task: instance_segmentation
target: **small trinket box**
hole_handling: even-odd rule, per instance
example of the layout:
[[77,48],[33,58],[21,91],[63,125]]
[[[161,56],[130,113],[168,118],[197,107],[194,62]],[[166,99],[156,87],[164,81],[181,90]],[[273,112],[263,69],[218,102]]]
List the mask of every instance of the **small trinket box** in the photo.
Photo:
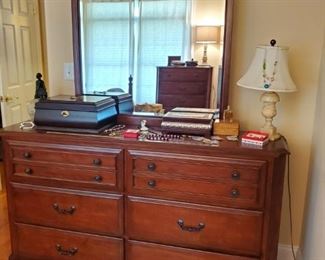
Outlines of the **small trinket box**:
[[128,129],[123,133],[123,137],[126,138],[132,138],[137,139],[139,135],[139,130],[135,129]]
[[214,123],[213,132],[214,135],[223,135],[234,136],[238,136],[239,134],[239,122],[235,120],[234,120],[231,122],[221,121],[217,122],[217,121]]

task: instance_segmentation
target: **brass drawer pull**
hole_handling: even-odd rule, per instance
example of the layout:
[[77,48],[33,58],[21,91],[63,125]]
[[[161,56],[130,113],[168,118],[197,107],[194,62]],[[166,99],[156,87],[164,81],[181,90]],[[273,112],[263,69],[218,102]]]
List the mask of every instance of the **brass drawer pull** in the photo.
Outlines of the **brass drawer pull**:
[[205,224],[203,223],[199,223],[196,227],[190,226],[186,226],[184,222],[184,220],[180,219],[176,222],[183,231],[192,232],[198,232],[202,231],[205,227]]
[[239,180],[240,178],[240,172],[239,172],[236,170],[234,170],[231,175],[231,178],[234,180]]
[[234,188],[233,190],[232,188],[230,195],[234,198],[235,198],[239,197],[240,193],[238,189]]
[[98,158],[93,160],[93,164],[97,166],[101,165],[102,162],[101,159]]
[[149,180],[148,182],[148,186],[152,188],[154,188],[156,185],[156,181],[154,180]]
[[156,168],[156,164],[152,162],[148,163],[147,167],[149,171],[154,171]]
[[65,249],[59,244],[56,244],[56,249],[59,254],[65,256],[73,256],[78,252],[78,248],[74,247],[73,248]]
[[66,118],[70,116],[70,112],[66,110],[62,111],[60,112],[62,113],[60,113],[62,117]]
[[24,171],[26,174],[31,175],[33,171],[32,170],[31,168],[25,168]]
[[24,152],[23,157],[26,159],[30,159],[32,155],[31,154],[30,152]]
[[52,205],[54,210],[55,210],[60,214],[68,215],[72,215],[75,212],[76,208],[74,205],[67,209],[60,208],[58,204],[56,203],[55,203]]
[[102,182],[103,178],[102,176],[98,175],[94,177],[94,180],[97,182]]

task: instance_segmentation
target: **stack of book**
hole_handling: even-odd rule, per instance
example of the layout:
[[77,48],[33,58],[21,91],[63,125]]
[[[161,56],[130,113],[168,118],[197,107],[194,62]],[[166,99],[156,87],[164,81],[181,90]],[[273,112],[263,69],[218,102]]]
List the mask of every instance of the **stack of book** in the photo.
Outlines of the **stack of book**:
[[248,131],[242,135],[241,140],[242,143],[245,144],[253,145],[262,146],[268,143],[269,139],[269,137],[268,133],[266,133],[258,131]]

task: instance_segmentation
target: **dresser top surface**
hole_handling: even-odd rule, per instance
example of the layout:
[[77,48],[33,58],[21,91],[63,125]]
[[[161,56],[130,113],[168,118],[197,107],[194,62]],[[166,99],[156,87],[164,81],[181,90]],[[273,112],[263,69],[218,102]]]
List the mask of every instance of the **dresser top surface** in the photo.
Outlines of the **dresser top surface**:
[[[240,141],[240,136],[238,141],[231,141],[224,139],[217,145],[206,144],[201,141],[196,141],[186,137],[185,139],[172,141],[157,141],[149,140],[141,141],[136,139],[126,138],[122,136],[109,136],[106,134],[90,134],[48,131],[33,129],[23,130],[17,124],[1,129],[0,136],[13,140],[21,141],[44,142],[51,142],[64,144],[83,145],[88,145],[114,147],[118,147],[130,149],[145,149],[166,152],[170,152],[205,155],[231,155],[264,156],[276,157],[282,154],[288,154],[289,152],[285,139],[281,137],[279,140],[270,142],[262,147],[242,144]],[[136,129],[133,125],[125,128]]]

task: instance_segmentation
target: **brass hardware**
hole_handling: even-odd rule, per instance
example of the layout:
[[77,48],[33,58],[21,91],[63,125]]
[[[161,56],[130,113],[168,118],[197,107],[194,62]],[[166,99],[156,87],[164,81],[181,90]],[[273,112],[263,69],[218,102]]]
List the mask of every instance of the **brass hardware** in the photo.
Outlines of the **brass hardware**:
[[61,112],[61,116],[63,116],[65,118],[69,116],[70,116],[70,112],[66,110],[62,111]]
[[[9,96],[0,96],[0,102],[10,102],[14,100],[14,98]],[[16,99],[19,99],[17,96]]]
[[152,162],[148,163],[147,167],[149,171],[154,171],[156,168],[156,164]]
[[65,249],[59,244],[56,244],[56,248],[57,252],[61,255],[68,256],[73,256],[78,252],[78,248],[74,247],[73,248]]
[[102,162],[101,159],[97,159],[99,158],[93,160],[93,164],[98,166],[101,165]]
[[55,210],[60,214],[68,215],[72,215],[75,212],[76,208],[74,205],[67,209],[60,208],[58,204],[56,203],[55,203],[52,205],[54,210]]
[[24,158],[28,159],[32,157],[30,156],[32,156],[30,152],[24,152],[23,157],[24,155]]
[[199,223],[196,227],[190,226],[186,226],[184,220],[180,219],[176,222],[183,231],[192,232],[199,232],[203,230],[205,226],[205,224],[203,223]]
[[240,172],[239,172],[236,170],[234,170],[231,175],[231,178],[234,180],[239,180],[240,178]]
[[239,197],[240,193],[238,189],[235,188],[231,190],[230,195],[234,198],[235,198]]
[[156,185],[156,181],[154,180],[149,180],[148,182],[148,186],[151,186],[149,187],[154,188]]
[[98,175],[94,177],[94,180],[97,182],[102,182],[103,178],[102,176]]
[[30,168],[25,168],[24,171],[26,174],[31,175],[32,173],[32,169]]

